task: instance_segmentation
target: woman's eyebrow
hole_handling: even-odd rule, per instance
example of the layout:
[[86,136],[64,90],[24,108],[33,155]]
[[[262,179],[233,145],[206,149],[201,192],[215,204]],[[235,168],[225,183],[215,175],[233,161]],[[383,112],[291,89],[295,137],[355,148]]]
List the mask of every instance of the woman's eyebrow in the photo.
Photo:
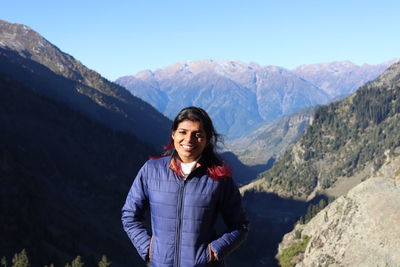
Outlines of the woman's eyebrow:
[[[204,131],[202,130],[196,130],[191,132],[197,133],[201,133]],[[179,130],[190,131],[190,130],[183,128],[179,128],[176,130]]]

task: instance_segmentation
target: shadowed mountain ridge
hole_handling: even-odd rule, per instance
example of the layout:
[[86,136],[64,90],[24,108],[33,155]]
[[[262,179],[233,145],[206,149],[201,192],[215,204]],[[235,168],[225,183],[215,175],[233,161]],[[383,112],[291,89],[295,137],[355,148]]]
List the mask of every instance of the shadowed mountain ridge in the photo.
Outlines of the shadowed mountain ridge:
[[[107,80],[94,71],[87,68],[68,54],[64,53],[37,33],[28,27],[23,25],[10,23],[0,20],[0,47],[3,64],[0,72],[7,73],[28,86],[38,83],[38,73],[41,77],[41,86],[36,87],[36,90],[41,90],[41,94],[53,97],[58,101],[68,104],[70,108],[81,111],[89,117],[117,130],[132,133],[144,142],[150,144],[158,150],[168,141],[170,121],[145,102],[138,98],[133,96],[124,88]],[[18,74],[12,64],[19,68]]]

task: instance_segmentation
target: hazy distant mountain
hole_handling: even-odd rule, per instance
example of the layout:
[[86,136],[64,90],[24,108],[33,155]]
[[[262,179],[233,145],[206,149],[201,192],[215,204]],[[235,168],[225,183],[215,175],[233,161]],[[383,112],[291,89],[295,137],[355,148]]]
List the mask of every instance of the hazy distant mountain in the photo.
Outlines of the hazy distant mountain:
[[282,116],[289,115],[303,108],[320,104],[324,104],[353,92],[360,86],[380,75],[395,60],[377,65],[366,65],[358,66],[350,62],[335,62],[300,66],[292,71],[274,66],[263,67],[255,63],[246,64],[242,62],[224,60],[220,61],[206,60],[178,63],[165,68],[154,71],[146,70],[135,75],[122,77],[116,80],[117,83],[127,88],[132,94],[141,98],[149,103],[169,118],[173,118],[180,109],[189,105],[195,105],[203,107],[208,111],[216,122],[218,130],[225,134],[230,138],[239,137],[258,127],[259,123],[265,123]]
[[292,70],[295,74],[311,83],[328,93],[331,97],[344,96],[353,92],[367,82],[376,78],[381,74],[391,65],[400,59],[396,59],[376,65],[364,64],[360,66],[349,61],[335,62],[331,62],[319,64],[309,64],[300,66],[293,70]]
[[143,141],[159,148],[168,141],[170,121],[158,112],[150,105],[138,98],[134,97],[124,88],[105,79],[95,72],[87,68],[71,56],[64,53],[41,36],[27,26],[0,21],[0,39],[1,67],[0,71],[32,88],[42,94],[67,104],[71,108],[78,110],[91,118],[111,127],[122,131],[132,133]]
[[263,124],[258,128],[247,135],[243,137],[226,141],[225,144],[226,150],[231,151],[236,155],[237,155],[240,161],[248,165],[266,164],[270,160],[275,160],[283,154],[289,146],[293,144],[303,135],[309,124],[316,107],[311,107],[302,110],[295,113]]
[[247,64],[237,61],[229,61],[225,60],[217,62],[212,60],[202,60],[200,61],[179,63],[153,72],[148,70],[135,75],[122,77],[116,80],[118,84],[123,85],[135,95],[150,103],[169,118],[174,117],[181,108],[191,105],[201,106],[207,110],[215,122],[218,130],[229,137],[239,136],[256,127],[259,123],[269,121],[280,116],[287,115],[309,106],[326,103],[329,99],[328,95],[317,87],[302,79],[291,72],[282,68],[272,66],[262,67],[254,63]]

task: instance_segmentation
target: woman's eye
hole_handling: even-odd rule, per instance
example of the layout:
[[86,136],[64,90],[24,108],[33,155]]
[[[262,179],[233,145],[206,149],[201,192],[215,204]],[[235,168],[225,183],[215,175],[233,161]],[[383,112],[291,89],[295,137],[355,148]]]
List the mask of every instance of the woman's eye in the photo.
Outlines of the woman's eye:
[[204,135],[200,133],[196,133],[195,137],[196,135],[196,138],[203,138],[204,136]]

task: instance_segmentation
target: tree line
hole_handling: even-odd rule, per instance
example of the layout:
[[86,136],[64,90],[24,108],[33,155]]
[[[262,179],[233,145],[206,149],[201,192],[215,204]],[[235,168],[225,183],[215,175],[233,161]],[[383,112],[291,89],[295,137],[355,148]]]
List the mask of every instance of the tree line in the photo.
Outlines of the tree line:
[[[3,256],[0,261],[0,266],[3,267],[31,267],[31,263],[29,261],[28,255],[25,249],[24,248],[21,252],[14,254],[14,255],[11,261],[9,262],[6,257]],[[65,267],[84,267],[85,265],[83,261],[81,256],[78,255],[75,259],[73,259],[70,263],[68,262],[63,266]],[[98,267],[107,267],[111,265],[111,263],[105,255],[104,254],[98,263]],[[56,266],[52,263],[48,265],[43,266],[46,267],[54,267]]]

